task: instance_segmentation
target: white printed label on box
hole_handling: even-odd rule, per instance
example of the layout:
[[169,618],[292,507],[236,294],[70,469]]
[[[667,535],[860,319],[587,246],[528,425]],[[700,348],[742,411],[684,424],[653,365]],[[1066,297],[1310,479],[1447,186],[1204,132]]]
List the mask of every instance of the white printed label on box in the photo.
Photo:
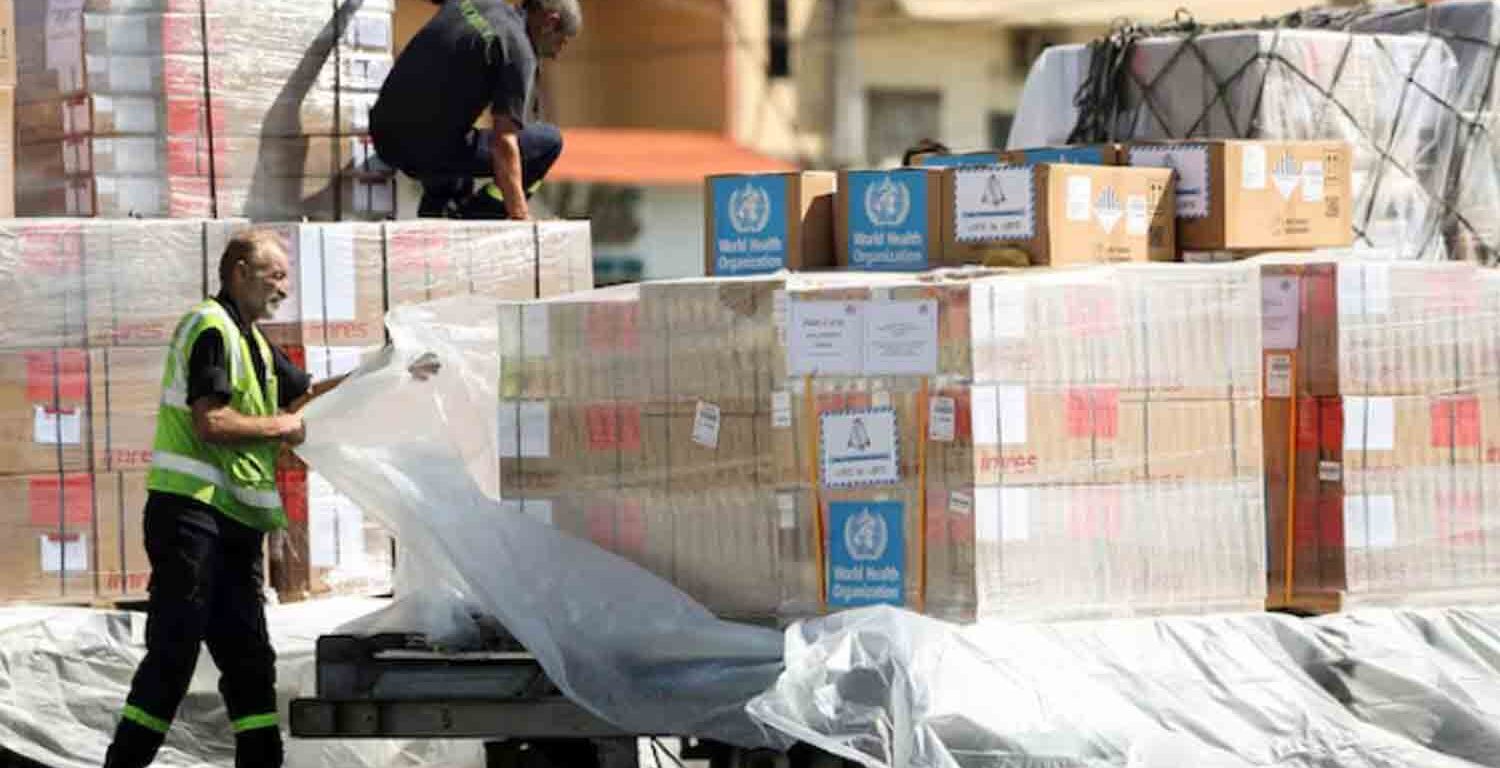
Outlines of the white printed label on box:
[[82,574],[88,572],[90,562],[87,536],[82,533],[60,535],[51,533],[39,536],[41,570],[45,573],[69,573]]
[[1323,482],[1341,482],[1342,478],[1342,467],[1340,462],[1332,461],[1320,461],[1318,467],[1319,480]]
[[916,300],[912,301],[887,301],[868,304],[864,310],[865,327],[863,332],[864,346],[863,372],[869,375],[936,375],[938,359],[938,306],[936,300]]
[[1294,350],[1298,347],[1300,312],[1300,277],[1292,275],[1277,275],[1262,277],[1262,318],[1263,350]]
[[1078,175],[1068,176],[1066,183],[1066,217],[1068,221],[1083,222],[1089,220],[1092,195],[1092,180],[1089,176]]
[[836,375],[858,375],[862,370],[864,302],[798,301],[790,304],[790,324],[788,343],[788,368],[791,375],[798,376],[813,374]]
[[1293,370],[1292,357],[1290,353],[1279,353],[1266,356],[1266,373],[1265,396],[1271,398],[1288,398],[1292,396],[1293,386]]
[[956,404],[954,398],[945,396],[932,396],[930,400],[929,429],[929,439],[938,442],[951,442],[955,439],[956,425]]
[[1175,184],[1176,214],[1178,218],[1195,219],[1207,217],[1211,209],[1211,187],[1209,171],[1208,148],[1203,145],[1176,145],[1172,146],[1139,146],[1130,149],[1130,162],[1131,166],[1167,168],[1176,172]]
[[797,526],[796,501],[795,495],[790,493],[777,493],[777,504],[779,516],[779,528],[783,530],[795,530]]
[[891,408],[873,408],[822,414],[821,420],[821,454],[824,486],[835,488],[896,483],[900,481],[896,415]]
[[1126,231],[1128,236],[1145,236],[1149,233],[1150,218],[1146,195],[1132,195],[1127,197],[1126,206]]
[[976,445],[1021,445],[1028,441],[1027,389],[1021,385],[974,386],[971,391],[973,440]]
[[772,395],[772,429],[788,429],[793,426],[792,405],[792,397],[789,391],[774,391]]
[[1095,217],[1101,229],[1107,234],[1111,234],[1124,216],[1124,204],[1113,186],[1105,186],[1095,202]]
[[960,242],[976,242],[1030,239],[1035,236],[1035,195],[1034,172],[1032,168],[986,167],[957,169],[954,173],[954,222],[956,239]]
[[693,441],[698,444],[711,449],[717,449],[719,440],[721,421],[721,412],[719,407],[715,404],[699,401],[696,406],[692,437]]
[[1262,190],[1267,188],[1267,169],[1268,163],[1267,154],[1264,146],[1257,144],[1243,144],[1241,148],[1241,188],[1247,190]]
[[34,409],[33,442],[45,445],[81,445],[82,414],[80,409],[52,409],[37,405]]
[[1321,202],[1324,198],[1324,174],[1323,163],[1319,161],[1308,160],[1302,164],[1302,198],[1304,202],[1311,203]]
[[1303,180],[1300,165],[1290,153],[1284,152],[1271,170],[1271,176],[1278,192],[1283,199],[1290,200],[1293,193]]
[[501,401],[499,412],[499,455],[503,458],[547,458],[550,454],[550,404],[545,401]]
[[1390,451],[1395,448],[1395,426],[1394,399],[1386,397],[1351,397],[1343,398],[1345,432],[1343,445],[1345,450]]
[[1025,541],[1029,539],[1029,524],[1030,492],[1026,488],[1003,487],[983,487],[975,490],[975,536],[978,541],[988,543]]
[[950,514],[964,516],[968,516],[973,513],[974,501],[971,495],[955,491],[950,493],[948,506]]

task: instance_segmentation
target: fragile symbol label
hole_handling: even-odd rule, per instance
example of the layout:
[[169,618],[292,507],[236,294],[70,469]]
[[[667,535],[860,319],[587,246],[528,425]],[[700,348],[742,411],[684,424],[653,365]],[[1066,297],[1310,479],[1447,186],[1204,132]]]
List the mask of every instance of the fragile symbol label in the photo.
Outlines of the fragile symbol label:
[[695,443],[715,450],[718,445],[721,420],[720,408],[714,404],[700,401],[696,407],[692,438]]
[[956,407],[954,397],[934,396],[930,400],[929,439],[938,442],[951,442],[955,439]]
[[821,451],[824,484],[828,487],[845,487],[897,483],[900,479],[895,411],[890,408],[874,408],[823,414],[821,421]]

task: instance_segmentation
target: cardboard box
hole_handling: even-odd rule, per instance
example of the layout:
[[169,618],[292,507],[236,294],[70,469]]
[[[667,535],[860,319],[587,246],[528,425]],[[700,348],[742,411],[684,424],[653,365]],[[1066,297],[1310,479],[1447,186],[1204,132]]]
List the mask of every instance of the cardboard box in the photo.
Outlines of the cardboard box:
[[711,403],[727,414],[745,415],[766,412],[776,377],[773,356],[776,295],[786,283],[783,279],[762,277],[655,282],[642,285],[640,311],[645,330],[640,339],[647,388],[646,407],[654,412],[691,414],[699,402]]
[[[15,114],[14,87],[4,86],[0,88],[0,218],[14,218],[15,212],[16,168],[18,160],[15,141]],[[0,46],[7,45],[4,41],[5,29],[0,26]]]
[[1352,242],[1352,146],[1341,142],[1216,141],[1133,144],[1129,150],[1129,164],[1138,167],[1169,167],[1177,172],[1176,202],[1178,241],[1181,248],[1204,251],[1294,249],[1349,246]]
[[364,139],[358,137],[244,138],[170,135],[109,137],[86,134],[61,139],[24,144],[17,177],[23,188],[48,188],[56,179],[78,176],[200,176],[249,181],[261,176],[272,178],[333,178],[344,172],[359,173],[355,153],[364,151]]
[[151,464],[157,418],[162,394],[162,381],[169,352],[167,347],[115,347],[89,351],[92,414],[93,470],[99,472],[146,470]]
[[834,265],[833,211],[837,177],[834,173],[812,171],[795,173],[715,175],[705,179],[705,242],[706,274],[727,276],[769,273],[784,269],[801,270],[825,268]]
[[958,430],[953,442],[936,441],[928,446],[929,461],[938,462],[950,481],[981,485],[1039,485],[1153,482],[1208,482],[1258,479],[1262,467],[1259,400],[1138,401],[1112,387],[1080,387],[1058,392],[1035,392],[1022,387],[1000,385],[945,392],[954,398],[958,421],[970,421],[969,429]]
[[[384,343],[383,229],[377,224],[288,224],[268,227],[281,237],[292,268],[290,295],[272,318],[261,325],[268,340],[281,345],[364,347]],[[216,279],[210,289],[217,291]]]
[[543,298],[590,290],[595,287],[593,261],[591,224],[587,221],[542,221],[536,223],[538,258],[537,296]]
[[394,178],[361,176],[236,179],[219,177],[216,191],[212,189],[208,175],[128,176],[91,175],[48,180],[48,186],[32,186],[18,190],[17,206],[23,215],[115,218],[156,217],[183,218],[210,218],[214,216],[242,216],[264,221],[319,220],[382,220],[393,215],[395,203]]
[[1182,483],[975,489],[973,498],[977,612],[980,618],[1025,618],[1048,619],[1253,610],[1264,598],[1264,524],[1258,484],[1252,483]]
[[[134,221],[103,220],[88,222],[83,228],[84,270],[88,304],[86,317],[89,346],[168,346],[177,322],[193,306],[205,298],[208,268],[204,248],[204,224],[200,221]],[[211,266],[216,276],[218,263],[217,253]]]
[[94,529],[93,477],[85,472],[58,474],[59,473],[0,477],[0,553],[0,601],[42,600],[89,600],[95,594],[95,567],[97,552],[97,535]]
[[147,496],[146,471],[98,473],[92,476],[95,517],[97,521],[96,580],[98,597],[113,599],[146,597],[151,574],[151,566],[144,547],[144,512]]
[[387,306],[394,307],[473,293],[505,300],[535,299],[538,278],[536,234],[531,224],[511,222],[468,223],[448,221],[405,221],[384,225]]
[[1128,165],[1125,146],[1118,144],[1099,144],[1097,145],[1076,145],[1025,149],[1008,151],[1002,154],[1000,163],[1027,166],[1046,164],[1100,165],[1110,166]]
[[941,251],[941,174],[933,170],[893,170],[889,171],[839,171],[835,228],[837,266],[841,268],[875,271],[916,272],[928,270],[939,263]]
[[0,0],[0,86],[14,87],[17,82],[17,46],[14,6],[14,0]]
[[1073,165],[1044,165],[1031,168],[1012,166],[944,170],[944,264],[953,265],[980,263],[996,266],[1060,265],[1128,261],[1175,261],[1173,200],[1169,174],[1159,170]]
[[83,346],[85,337],[84,317],[86,304],[82,266],[83,240],[82,222],[61,220],[11,220],[0,227],[0,273],[7,276],[0,284],[0,348]]
[[51,472],[87,472],[90,425],[88,406],[90,374],[87,354],[83,349],[43,348],[0,352],[0,474],[21,475]]
[[996,150],[953,153],[927,152],[915,153],[911,157],[907,167],[936,168],[942,168],[968,166],[985,166],[1002,164],[1004,152]]

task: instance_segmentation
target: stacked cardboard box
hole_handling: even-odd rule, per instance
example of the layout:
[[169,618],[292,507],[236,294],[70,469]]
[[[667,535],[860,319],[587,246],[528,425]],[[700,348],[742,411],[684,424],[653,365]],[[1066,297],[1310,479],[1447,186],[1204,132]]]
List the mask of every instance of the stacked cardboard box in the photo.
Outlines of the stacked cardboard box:
[[261,220],[383,218],[393,213],[393,180],[371,157],[367,112],[391,63],[391,8],[389,2],[313,3],[285,0],[269,3],[240,0],[108,0],[84,4],[65,0],[41,0],[20,4],[16,19],[19,66],[17,125],[22,148],[18,171],[19,211],[32,215],[123,216],[247,216]]
[[[1352,147],[1353,226],[1359,246],[1400,251],[1408,257],[1440,257],[1445,250],[1441,230],[1458,117],[1452,106],[1459,93],[1453,54],[1441,40],[1423,35],[1374,35],[1298,29],[1244,29],[1192,35],[1165,35],[1123,43],[1125,47],[1072,45],[1048,48],[1030,70],[1010,140],[1012,147],[1033,147],[1081,140],[1312,139],[1347,141]],[[1080,92],[1094,55],[1120,58],[1133,73],[1131,77],[1094,79]]]
[[1488,543],[1500,530],[1485,493],[1493,493],[1497,455],[1491,446],[1500,424],[1500,388],[1496,388],[1494,313],[1500,310],[1496,280],[1487,272],[1468,265],[1339,261],[1304,257],[1262,259],[1265,309],[1267,490],[1272,538],[1270,567],[1272,604],[1322,611],[1362,603],[1452,602],[1493,591],[1500,579]]
[[[142,511],[167,347],[175,324],[187,308],[218,290],[216,264],[230,235],[247,224],[233,220],[89,220],[27,219],[0,225],[0,434],[0,532],[0,600],[118,598],[142,595],[149,570],[141,542]],[[556,222],[539,224],[417,222],[400,224],[278,224],[293,262],[292,296],[264,330],[319,379],[344,372],[356,365],[360,354],[384,343],[382,316],[388,307],[471,293],[506,299],[534,297],[540,285],[555,293],[582,289],[591,283],[587,223]],[[320,478],[284,472],[286,503],[296,522],[283,563],[285,581],[308,591],[378,588],[389,573],[389,548],[374,521],[328,490]]]
[[504,307],[498,452],[500,496],[512,506],[642,564],[724,614],[793,617],[871,603],[895,603],[949,617],[1083,615],[1253,606],[1264,600],[1264,520],[1260,483],[1258,291],[1249,271],[1178,266],[1156,269],[1108,268],[1058,273],[898,275],[836,274],[674,281]]

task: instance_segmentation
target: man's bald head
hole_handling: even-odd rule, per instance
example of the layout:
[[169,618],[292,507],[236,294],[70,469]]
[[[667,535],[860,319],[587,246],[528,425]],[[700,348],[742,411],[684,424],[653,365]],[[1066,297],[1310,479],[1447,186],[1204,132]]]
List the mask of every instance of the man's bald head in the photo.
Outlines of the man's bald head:
[[219,275],[222,288],[236,304],[247,322],[253,322],[270,318],[288,294],[289,270],[288,258],[279,238],[271,231],[251,229],[235,234],[227,245],[219,263]]

